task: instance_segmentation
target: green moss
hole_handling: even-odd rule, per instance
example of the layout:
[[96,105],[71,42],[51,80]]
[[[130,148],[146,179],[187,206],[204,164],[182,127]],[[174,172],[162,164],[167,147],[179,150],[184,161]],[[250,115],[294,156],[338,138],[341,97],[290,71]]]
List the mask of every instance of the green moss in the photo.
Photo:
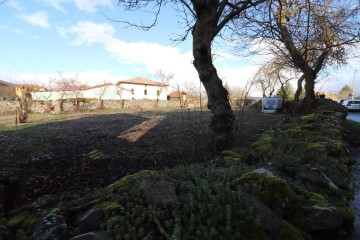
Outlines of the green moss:
[[314,143],[309,143],[307,148],[309,148],[307,149],[311,151],[318,150],[326,150],[326,142],[316,142]]
[[117,202],[111,201],[104,201],[106,202],[102,202],[93,206],[92,209],[106,209],[110,210],[117,209],[121,207]]
[[242,175],[241,177],[234,180],[232,184],[239,185],[241,189],[252,194],[257,197],[265,204],[271,208],[276,208],[283,205],[284,201],[287,201],[290,195],[290,188],[285,180],[278,177],[252,172],[249,172]]
[[339,208],[341,214],[343,218],[343,224],[346,229],[352,229],[354,223],[355,217],[355,215],[352,209],[348,207],[341,207],[343,208]]
[[310,211],[336,211],[337,209],[333,204],[329,203],[327,199],[322,194],[318,193],[305,191],[305,197],[307,198],[306,205],[303,206],[304,209]]
[[222,152],[221,155],[225,157],[221,158],[221,162],[227,165],[231,165],[241,163],[242,161],[241,157],[238,153],[228,150],[226,150]]
[[133,187],[131,185],[135,183],[136,181],[140,181],[142,179],[151,179],[157,177],[158,174],[157,171],[144,170],[134,174],[126,176],[108,186],[107,188],[111,190],[113,190],[125,188],[129,188]]
[[333,141],[328,144],[327,145],[327,149],[330,156],[336,157],[340,157],[345,156],[347,155],[346,148],[346,147],[343,141]]
[[59,214],[60,213],[60,209],[59,208],[56,208],[52,209],[51,213],[55,214]]
[[303,130],[299,127],[294,128],[288,129],[284,131],[288,136],[293,137],[298,137],[302,136],[307,132]]
[[235,239],[240,239],[259,240],[266,239],[266,235],[259,225],[259,224],[256,223],[256,221],[248,219],[237,219],[232,222],[231,227],[233,230],[233,236],[236,236]]
[[334,113],[334,111],[332,110],[325,110],[327,109],[323,110],[319,109],[317,112],[325,115],[329,115]]
[[301,119],[302,121],[307,123],[311,123],[316,121],[316,116],[313,114],[308,114],[310,115],[305,115],[301,117]]
[[289,222],[284,221],[279,232],[279,239],[297,240],[301,240],[305,239],[302,232],[297,228],[288,223]]
[[11,231],[15,232],[20,229],[21,229],[27,232],[33,228],[37,222],[37,220],[34,216],[22,215],[23,214],[12,217],[9,221],[8,220],[7,226]]
[[263,133],[258,140],[251,145],[251,148],[262,153],[269,152],[271,151],[273,147],[274,139],[270,134],[266,133]]
[[226,157],[226,156],[236,159],[238,158],[239,159],[242,157],[237,153],[233,151],[228,150],[224,150],[221,154],[221,155]]
[[340,135],[341,133],[342,132],[338,129],[330,129],[329,132],[334,135]]

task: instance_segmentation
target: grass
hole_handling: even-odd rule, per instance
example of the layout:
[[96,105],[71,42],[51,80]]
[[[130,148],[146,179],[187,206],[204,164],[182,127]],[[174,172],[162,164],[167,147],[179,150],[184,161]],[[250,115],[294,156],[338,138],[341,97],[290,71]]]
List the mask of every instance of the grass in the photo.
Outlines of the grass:
[[120,111],[112,109],[99,110],[93,110],[78,112],[65,112],[56,114],[46,113],[30,113],[28,119],[27,123],[19,123],[15,127],[15,114],[11,115],[6,115],[0,116],[0,131],[13,131],[30,127],[42,124],[61,121],[78,119],[84,117],[94,116],[106,114],[113,114],[122,112],[126,111]]

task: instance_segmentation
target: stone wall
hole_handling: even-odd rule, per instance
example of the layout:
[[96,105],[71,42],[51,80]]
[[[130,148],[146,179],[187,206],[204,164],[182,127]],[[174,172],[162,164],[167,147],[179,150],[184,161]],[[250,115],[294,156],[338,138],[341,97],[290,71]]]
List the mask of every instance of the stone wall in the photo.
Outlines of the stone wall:
[[[158,104],[156,100],[123,100],[119,101],[113,100],[104,100],[102,105],[106,108],[112,108],[141,110],[142,109],[167,109],[180,108],[180,104],[179,100],[160,100]],[[76,111],[97,109],[101,106],[99,100],[93,99],[82,99],[77,108],[75,101],[70,101],[66,100],[63,104],[63,111],[68,112],[72,111]],[[31,106],[31,111],[38,113],[44,113],[49,112],[56,113],[60,112],[60,100],[55,101],[32,101]],[[9,114],[14,113],[19,104],[17,101],[0,101],[0,115]],[[198,103],[190,101],[182,102],[182,108],[198,108],[200,107]],[[204,103],[202,108],[206,108],[206,103]]]
[[19,103],[16,101],[8,101],[4,100],[6,101],[0,101],[0,115],[10,114],[15,112],[16,108],[19,107]]

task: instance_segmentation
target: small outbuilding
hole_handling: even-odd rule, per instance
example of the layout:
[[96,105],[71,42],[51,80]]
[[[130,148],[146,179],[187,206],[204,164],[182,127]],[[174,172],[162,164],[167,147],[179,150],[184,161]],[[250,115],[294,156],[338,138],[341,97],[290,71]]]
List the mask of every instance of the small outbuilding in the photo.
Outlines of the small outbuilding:
[[187,100],[187,93],[183,91],[174,91],[176,92],[171,92],[171,93],[167,95],[167,100],[178,100],[182,99],[180,100],[185,101]]

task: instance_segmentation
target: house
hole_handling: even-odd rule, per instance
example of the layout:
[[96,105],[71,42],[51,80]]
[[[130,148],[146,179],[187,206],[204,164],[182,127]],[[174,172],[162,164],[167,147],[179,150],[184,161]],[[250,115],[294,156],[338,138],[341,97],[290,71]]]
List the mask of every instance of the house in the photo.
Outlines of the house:
[[15,88],[16,86],[14,84],[1,80],[0,81],[0,100],[15,100],[16,96]]
[[171,92],[171,93],[167,95],[167,99],[170,100],[178,100],[182,99],[180,100],[185,101],[187,100],[187,93],[183,91],[174,91],[176,92]]
[[154,81],[143,77],[139,77],[131,79],[119,81],[117,84],[121,90],[121,99],[142,99],[163,100],[167,100],[167,93],[166,95],[168,84],[163,83]]
[[336,101],[337,99],[337,95],[332,93],[324,92],[316,92],[315,95],[316,98],[325,98],[330,99]]
[[55,90],[57,91],[32,91],[32,96],[34,100],[48,100],[71,99],[90,99],[113,100],[126,100],[141,99],[162,100],[166,100],[167,98],[166,92],[168,85],[148,79],[139,77],[132,79],[120,81],[116,84],[107,83],[91,87],[75,87],[60,89]]

